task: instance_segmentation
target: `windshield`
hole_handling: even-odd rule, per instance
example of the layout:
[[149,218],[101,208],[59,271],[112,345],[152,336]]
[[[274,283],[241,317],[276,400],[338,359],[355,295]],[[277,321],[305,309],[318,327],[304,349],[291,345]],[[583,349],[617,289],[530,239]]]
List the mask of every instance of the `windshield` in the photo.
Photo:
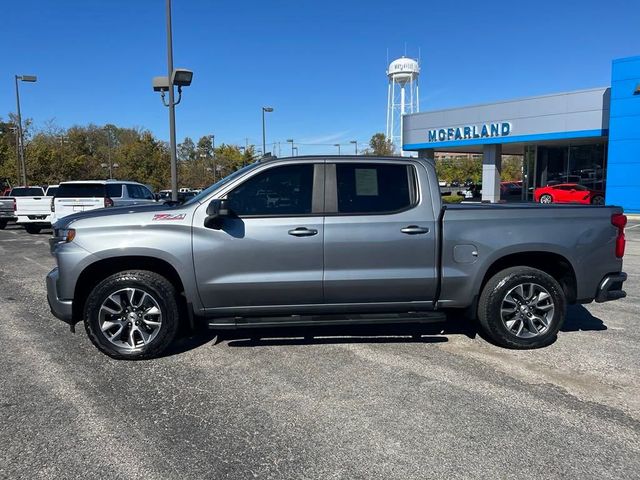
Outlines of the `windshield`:
[[40,187],[20,187],[12,189],[10,196],[21,197],[44,196],[44,190]]
[[214,191],[232,180],[255,168],[261,164],[259,162],[255,162],[234,172],[215,183],[210,186],[194,197],[185,202],[184,205],[190,205],[196,202],[200,203],[202,201]]

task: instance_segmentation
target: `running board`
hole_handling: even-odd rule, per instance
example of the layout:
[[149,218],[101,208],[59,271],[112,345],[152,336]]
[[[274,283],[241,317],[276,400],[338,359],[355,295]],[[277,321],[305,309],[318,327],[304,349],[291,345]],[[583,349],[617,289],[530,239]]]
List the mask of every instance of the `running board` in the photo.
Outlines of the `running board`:
[[438,323],[446,320],[446,315],[441,312],[408,312],[401,314],[391,314],[387,313],[377,314],[320,315],[300,315],[257,317],[219,317],[208,321],[208,328],[213,329],[260,328],[290,326],[317,326],[340,325],[373,324],[416,323]]

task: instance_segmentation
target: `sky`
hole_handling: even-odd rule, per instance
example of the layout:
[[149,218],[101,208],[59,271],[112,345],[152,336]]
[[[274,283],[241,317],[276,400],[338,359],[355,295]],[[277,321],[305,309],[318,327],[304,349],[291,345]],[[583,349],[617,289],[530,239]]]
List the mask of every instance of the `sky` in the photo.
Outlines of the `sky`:
[[[291,137],[299,146],[298,154],[335,153],[334,143],[343,143],[342,153],[349,152],[355,139],[363,146],[373,133],[385,130],[387,91],[387,58],[421,55],[420,111],[610,85],[611,59],[640,54],[640,9],[636,0],[583,1],[475,1],[389,0],[255,1],[173,0],[174,66],[194,70],[193,84],[184,91],[182,102],[176,107],[177,139],[215,134],[216,143],[261,144],[261,106],[272,106],[275,112],[267,114],[267,142],[281,142],[281,155],[291,152],[285,142]],[[168,112],[151,88],[151,78],[167,72],[165,0],[7,0],[2,7],[0,74],[0,118],[15,110],[14,74],[36,74],[39,81],[20,85],[22,114],[41,129],[51,122],[62,127],[92,123],[147,128],[162,140],[168,140]]]

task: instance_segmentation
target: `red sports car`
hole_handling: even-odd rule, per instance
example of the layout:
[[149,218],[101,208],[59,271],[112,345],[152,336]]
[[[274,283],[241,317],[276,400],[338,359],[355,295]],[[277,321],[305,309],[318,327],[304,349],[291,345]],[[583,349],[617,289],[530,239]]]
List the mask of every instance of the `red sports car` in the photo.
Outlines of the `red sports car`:
[[597,190],[593,190],[581,185],[573,183],[560,184],[538,188],[534,190],[534,201],[544,204],[557,203],[574,203],[600,205],[604,205],[604,192]]

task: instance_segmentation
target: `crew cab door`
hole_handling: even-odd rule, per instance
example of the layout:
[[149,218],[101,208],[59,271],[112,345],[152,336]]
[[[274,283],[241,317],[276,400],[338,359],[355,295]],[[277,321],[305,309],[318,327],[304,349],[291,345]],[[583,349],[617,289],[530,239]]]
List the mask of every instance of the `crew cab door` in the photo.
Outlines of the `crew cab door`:
[[436,264],[436,221],[428,190],[420,189],[420,185],[428,186],[427,172],[420,164],[404,160],[356,162],[346,160],[326,164],[326,204],[324,262],[324,288],[325,302],[331,304],[363,304],[362,309],[367,310],[374,304],[421,302],[421,305],[428,308],[434,300],[437,285]]
[[296,164],[268,163],[252,172],[251,176],[221,195],[233,213],[231,217],[225,217],[217,229],[204,226],[207,203],[197,209],[193,225],[193,255],[196,278],[201,299],[205,308],[213,313],[242,314],[242,307],[252,307],[251,314],[269,313],[279,306],[322,304],[323,237],[324,165],[320,163],[303,162]]

